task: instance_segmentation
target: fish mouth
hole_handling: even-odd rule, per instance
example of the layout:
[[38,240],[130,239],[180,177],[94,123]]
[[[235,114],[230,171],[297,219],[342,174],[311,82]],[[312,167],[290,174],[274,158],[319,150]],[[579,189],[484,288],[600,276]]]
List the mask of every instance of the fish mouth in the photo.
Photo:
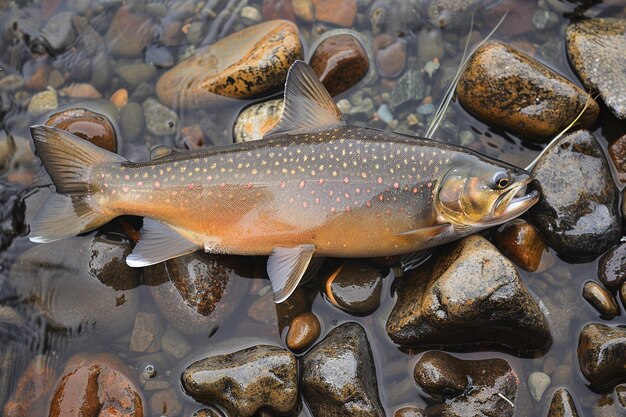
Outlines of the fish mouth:
[[539,201],[540,196],[538,191],[534,190],[526,194],[528,184],[532,181],[532,177],[527,177],[518,181],[517,185],[512,185],[511,189],[501,195],[496,201],[492,210],[492,224],[499,224],[505,222],[522,214]]

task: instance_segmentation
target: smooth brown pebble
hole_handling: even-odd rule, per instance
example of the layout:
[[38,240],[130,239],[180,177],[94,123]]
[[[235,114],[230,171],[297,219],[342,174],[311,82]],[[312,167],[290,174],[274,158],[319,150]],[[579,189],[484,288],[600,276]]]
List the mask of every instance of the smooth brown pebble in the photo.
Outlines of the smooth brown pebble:
[[319,336],[321,332],[321,328],[320,323],[316,315],[310,312],[307,312],[294,317],[290,324],[286,339],[287,346],[293,351],[299,351],[305,349],[315,341]]
[[114,104],[118,109],[120,109],[125,106],[128,102],[128,91],[124,88],[120,88],[112,94],[110,98],[110,102]]
[[416,407],[412,407],[408,406],[410,407],[403,407],[395,411],[394,416],[395,417],[425,417],[426,415],[425,411],[422,409]]
[[583,297],[600,313],[602,318],[609,320],[612,319],[620,314],[620,310],[612,296],[604,287],[593,281],[588,281],[584,284],[583,291]]
[[295,21],[295,14],[292,5],[291,0],[263,0],[262,9],[264,20],[281,19],[286,19],[291,21]]
[[377,71],[383,77],[391,78],[400,75],[404,69],[406,64],[406,41],[403,39],[399,39],[386,34],[379,34],[374,40],[372,45],[375,58]]
[[494,242],[498,248],[508,257],[526,270],[532,272],[536,271],[540,264],[542,257],[546,250],[546,245],[536,229],[532,225],[525,221],[520,219],[516,219],[500,227],[494,237]]
[[351,27],[354,23],[357,11],[357,0],[345,0],[341,1],[331,0],[312,0],[314,5],[316,19],[321,21],[344,27]]
[[83,83],[74,83],[69,86],[62,89],[60,93],[69,97],[74,98],[92,99],[101,98],[102,95],[96,88],[89,84]]
[[117,138],[115,130],[107,117],[84,108],[72,108],[56,113],[50,116],[45,124],[49,126],[53,126],[71,133],[84,139],[102,148],[113,152],[117,152]]
[[291,0],[293,10],[295,15],[300,19],[307,22],[311,22],[314,20],[314,16],[315,10],[313,4],[311,0]]

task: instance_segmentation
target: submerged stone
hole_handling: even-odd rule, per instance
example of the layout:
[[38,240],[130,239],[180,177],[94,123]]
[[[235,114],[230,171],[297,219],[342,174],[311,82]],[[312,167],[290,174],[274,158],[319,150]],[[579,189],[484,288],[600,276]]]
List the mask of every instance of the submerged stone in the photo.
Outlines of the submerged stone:
[[405,278],[404,283],[398,290],[398,299],[387,321],[387,332],[393,341],[401,346],[418,348],[441,347],[448,349],[493,347],[523,355],[535,352],[543,352],[550,346],[552,339],[547,320],[539,306],[524,285],[515,266],[484,238],[477,234],[463,239],[428,267],[419,269]]
[[529,210],[530,218],[550,246],[565,257],[580,260],[588,260],[603,253],[617,243],[621,236],[621,219],[618,206],[619,200],[619,193],[612,179],[603,151],[594,136],[587,131],[580,130],[561,138],[544,154],[533,169],[534,183],[541,196],[539,202]]
[[228,36],[211,45],[197,51],[195,55],[183,61],[162,75],[156,86],[157,95],[162,102],[171,107],[195,108],[209,104],[214,101],[214,95],[238,98],[248,98],[270,92],[282,86],[289,68],[294,61],[302,58],[302,49],[295,24],[285,20],[272,20],[255,25]]
[[460,79],[456,89],[460,102],[472,113],[481,119],[512,131],[526,139],[537,141],[546,141],[560,132],[572,122],[582,111],[586,103],[590,102],[578,123],[584,128],[589,127],[597,118],[599,111],[597,103],[584,91],[562,76],[530,57],[503,43],[491,41],[479,48],[471,57]]
[[603,285],[612,290],[617,289],[626,281],[626,243],[622,242],[601,257],[598,264],[598,276]]
[[112,152],[117,152],[118,144],[117,136],[114,128],[109,119],[103,115],[84,108],[71,108],[51,115],[48,119],[45,124],[59,128],[82,138],[102,148]]
[[626,48],[626,19],[599,18],[582,20],[568,26],[566,35],[568,56],[574,68],[587,88],[595,92],[597,91],[616,117],[622,120],[626,119],[626,59],[624,59]]
[[590,323],[583,328],[580,334],[578,345],[578,360],[581,371],[594,388],[600,389],[604,389],[612,387],[621,382],[626,381],[626,369],[623,365],[626,357],[626,328],[618,327],[612,327],[598,323]]
[[575,404],[573,398],[567,389],[563,388],[558,388],[554,393],[550,404],[548,412],[547,417],[580,417],[578,412]]

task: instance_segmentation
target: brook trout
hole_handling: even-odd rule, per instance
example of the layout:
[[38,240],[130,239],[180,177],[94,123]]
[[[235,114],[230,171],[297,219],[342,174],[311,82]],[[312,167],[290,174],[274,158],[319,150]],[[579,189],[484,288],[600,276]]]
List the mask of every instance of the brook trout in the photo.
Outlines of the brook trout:
[[57,189],[32,223],[30,239],[36,242],[48,242],[92,230],[120,215],[144,216],[141,238],[126,262],[133,267],[147,266],[200,249],[214,253],[246,255],[269,255],[267,269],[276,302],[284,301],[296,287],[313,256],[370,257],[409,253],[445,243],[516,218],[538,201],[539,193],[524,191],[531,178],[528,172],[457,146],[347,124],[333,101],[313,71],[304,62],[295,62],[289,72],[285,89],[285,105],[280,124],[262,140],[194,151],[174,151],[169,155],[149,162],[133,163],[62,130],[46,126],[33,126],[31,130],[36,149]]

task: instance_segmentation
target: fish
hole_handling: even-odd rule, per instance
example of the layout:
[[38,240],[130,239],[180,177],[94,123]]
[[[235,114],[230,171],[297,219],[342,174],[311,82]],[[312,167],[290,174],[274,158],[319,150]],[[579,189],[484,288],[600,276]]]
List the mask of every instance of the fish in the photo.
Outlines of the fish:
[[57,128],[41,125],[30,127],[35,149],[56,188],[31,223],[30,240],[44,243],[73,236],[95,229],[121,215],[144,216],[140,239],[125,262],[132,267],[148,266],[198,250],[219,254],[268,255],[267,270],[276,303],[286,300],[299,283],[313,257],[373,257],[406,254],[440,245],[506,222],[522,214],[539,200],[538,191],[526,191],[532,179],[530,172],[461,147],[432,140],[348,124],[317,76],[305,62],[297,61],[289,69],[285,87],[285,105],[279,124],[261,140],[189,151],[174,150],[147,162],[132,162]]

